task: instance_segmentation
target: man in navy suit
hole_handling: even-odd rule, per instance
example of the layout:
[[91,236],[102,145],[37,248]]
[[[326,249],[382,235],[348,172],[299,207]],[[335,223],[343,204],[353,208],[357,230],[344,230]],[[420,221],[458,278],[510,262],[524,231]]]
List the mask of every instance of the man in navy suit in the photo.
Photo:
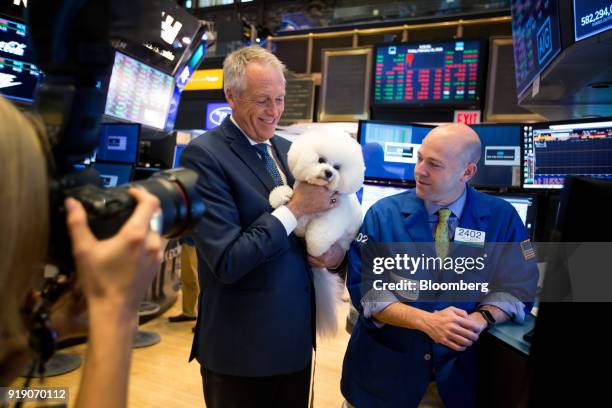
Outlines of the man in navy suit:
[[334,193],[321,186],[300,184],[288,204],[273,211],[268,202],[270,191],[280,184],[293,185],[294,181],[288,169],[286,159],[290,142],[273,135],[284,108],[285,82],[282,63],[272,54],[257,45],[236,50],[224,60],[224,92],[233,112],[219,127],[193,140],[182,152],[181,165],[199,172],[198,190],[207,205],[207,213],[194,232],[198,256],[200,287],[200,307],[190,359],[196,358],[201,365],[205,401],[208,408],[226,407],[308,407],[312,351],[315,339],[313,286],[310,265],[332,267],[340,263],[345,253],[336,245],[320,258],[308,258],[303,241],[293,234],[299,216],[328,210],[335,206]]

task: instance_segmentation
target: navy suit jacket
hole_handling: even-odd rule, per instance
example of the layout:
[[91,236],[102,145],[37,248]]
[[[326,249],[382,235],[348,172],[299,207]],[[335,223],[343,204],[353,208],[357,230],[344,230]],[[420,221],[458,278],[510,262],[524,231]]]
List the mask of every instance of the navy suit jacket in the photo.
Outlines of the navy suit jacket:
[[[199,175],[197,189],[206,204],[207,212],[192,234],[197,246],[200,289],[199,314],[190,359],[195,358],[209,370],[223,374],[241,376],[267,376],[291,373],[304,369],[310,362],[314,342],[312,272],[306,261],[306,253],[303,241],[292,234],[288,237],[282,223],[272,215],[268,197],[274,185],[262,161],[243,133],[227,117],[220,126],[194,139],[182,152],[180,165],[195,170]],[[286,162],[290,141],[275,136],[270,140],[291,186],[293,181]]]

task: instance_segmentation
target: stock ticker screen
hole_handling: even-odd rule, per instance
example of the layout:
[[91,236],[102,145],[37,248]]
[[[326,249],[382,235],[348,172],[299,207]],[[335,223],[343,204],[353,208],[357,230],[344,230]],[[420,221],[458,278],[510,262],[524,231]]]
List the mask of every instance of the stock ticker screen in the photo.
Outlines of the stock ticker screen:
[[544,123],[524,126],[524,158],[523,167],[524,177],[523,188],[562,188],[566,176],[573,175],[604,179],[612,179],[612,117],[604,120],[584,123],[570,123],[550,124]]
[[115,60],[110,81],[105,110],[105,114],[113,117],[136,123],[140,123],[158,129],[164,129],[174,89],[174,81],[172,77],[141,62],[117,52],[115,56]]
[[389,44],[377,46],[375,50],[375,62],[373,84],[373,105],[470,105],[477,104],[480,99],[481,77],[481,41],[462,40],[436,43],[406,44]]
[[8,98],[24,102],[32,102],[35,90],[41,74],[39,70],[32,62],[32,56],[27,43],[27,27],[24,23],[11,19],[0,17],[0,94]]
[[513,42],[516,82],[517,91],[519,95],[525,91],[539,74],[545,69],[561,50],[559,17],[557,1],[553,0],[511,0]]
[[573,0],[574,14],[575,41],[579,41],[597,34],[612,28],[612,1],[608,0]]

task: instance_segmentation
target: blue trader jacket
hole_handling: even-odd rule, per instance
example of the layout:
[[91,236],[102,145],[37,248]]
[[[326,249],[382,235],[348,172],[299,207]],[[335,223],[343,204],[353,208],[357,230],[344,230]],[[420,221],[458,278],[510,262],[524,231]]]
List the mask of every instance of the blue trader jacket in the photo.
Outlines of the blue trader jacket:
[[[416,246],[427,255],[435,256],[432,233],[424,203],[413,190],[380,200],[366,214],[360,233],[349,249],[349,264],[347,284],[353,303],[360,313],[350,339],[344,360],[341,384],[342,395],[356,408],[378,408],[417,407],[432,379],[436,381],[440,395],[447,407],[470,407],[475,405],[476,370],[475,361],[475,346],[459,353],[434,342],[423,332],[389,325],[381,325],[363,315],[362,300],[370,285],[366,274],[362,274],[362,255],[366,246],[378,243],[403,243]],[[494,248],[489,248],[484,270],[476,280],[489,281],[491,290],[507,293],[525,302],[527,313],[532,304],[527,299],[534,299],[538,276],[535,256],[531,252],[526,229],[514,208],[502,199],[486,195],[468,187],[465,206],[457,227],[485,232],[485,243],[517,243],[509,246],[524,248],[514,252],[507,244],[493,244]],[[405,303],[431,312],[453,306],[471,313],[477,308],[480,300],[470,297],[469,301],[448,301],[448,294],[421,294],[414,300],[400,299]],[[483,248],[455,244],[450,253],[451,258],[459,251],[470,256],[482,255]],[[456,277],[470,279],[470,271]],[[423,249],[423,243],[430,248]]]

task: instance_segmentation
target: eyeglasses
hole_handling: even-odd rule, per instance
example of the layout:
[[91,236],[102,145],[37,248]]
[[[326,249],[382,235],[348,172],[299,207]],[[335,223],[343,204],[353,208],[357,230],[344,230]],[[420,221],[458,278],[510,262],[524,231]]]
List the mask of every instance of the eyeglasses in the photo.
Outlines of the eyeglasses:
[[281,97],[277,97],[273,99],[268,97],[262,97],[254,99],[249,98],[245,97],[239,97],[239,98],[255,105],[261,109],[267,108],[271,103],[276,108],[280,108],[284,107],[285,99],[284,95]]

